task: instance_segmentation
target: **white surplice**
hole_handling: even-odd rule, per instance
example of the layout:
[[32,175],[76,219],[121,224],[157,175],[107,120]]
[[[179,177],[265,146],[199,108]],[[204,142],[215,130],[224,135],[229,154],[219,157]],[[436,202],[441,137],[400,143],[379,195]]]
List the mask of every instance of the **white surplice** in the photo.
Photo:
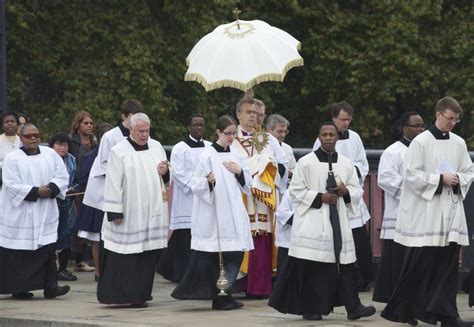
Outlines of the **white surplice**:
[[[460,137],[453,133],[449,133],[449,139],[436,139],[428,129],[413,139],[406,153],[404,168],[404,178],[397,217],[394,241],[409,247],[436,246],[448,246],[450,241],[465,246],[469,245],[468,233],[463,202],[474,177],[474,168],[464,140]],[[435,194],[440,182],[440,168],[450,166],[459,178],[459,194],[454,194],[453,188],[443,185],[441,194]]]
[[[191,228],[191,217],[193,202],[193,194],[190,187],[190,182],[200,154],[204,151],[205,147],[191,147],[183,141],[181,141],[173,147],[170,160],[172,166],[171,181],[173,184],[172,201],[170,217],[170,230],[187,229]],[[209,146],[211,142],[203,140],[205,146]]]
[[378,169],[378,185],[384,192],[385,205],[381,230],[380,237],[382,239],[394,239],[395,226],[403,179],[403,167],[405,155],[408,148],[406,145],[399,141],[397,141],[384,150],[380,158]]
[[[319,161],[315,153],[311,152],[300,159],[295,168],[289,190],[295,212],[292,226],[289,255],[297,258],[320,262],[335,263],[335,258],[332,227],[330,220],[330,209],[328,204],[324,203],[317,209],[311,206],[317,195],[326,192],[328,173],[328,163]],[[357,207],[362,198],[363,191],[359,183],[357,173],[351,160],[339,154],[337,163],[333,163],[334,176],[339,176],[349,191],[351,202],[346,204],[342,197],[338,198],[337,206],[342,238],[342,249],[340,255],[340,264],[349,264],[356,261],[355,247],[350,224],[346,213]]]
[[[220,251],[246,251],[254,249],[249,220],[242,197],[242,193],[249,194],[251,185],[251,179],[245,159],[232,149],[228,152],[217,152],[213,146],[208,146],[201,154],[192,178],[191,187],[194,194],[192,215],[191,244],[191,249],[207,252],[218,252],[219,248],[217,227],[219,229]],[[232,161],[238,163],[242,169],[246,184],[242,187],[233,173],[229,172],[222,164],[227,161]],[[216,182],[211,192],[207,178],[210,172],[214,174]]]
[[0,247],[18,250],[36,250],[41,247],[56,242],[59,213],[56,198],[41,199],[39,198],[35,201],[26,201],[25,199],[33,187],[38,187],[53,183],[61,190],[57,197],[64,199],[70,179],[62,158],[52,149],[48,147],[39,146],[40,153],[35,155],[28,155],[21,149],[14,150],[5,157],[2,171],[3,185],[3,190],[0,196]]
[[97,156],[94,161],[90,172],[84,197],[83,202],[86,205],[95,208],[99,210],[103,210],[105,177],[107,168],[107,162],[110,150],[117,144],[126,138],[119,127],[117,126],[104,134],[101,139]]
[[[167,247],[168,219],[167,209],[163,195],[164,187],[161,176],[158,174],[157,167],[160,162],[166,159],[166,153],[158,141],[149,138],[148,144],[149,150],[136,151],[129,141],[125,139],[112,148],[109,155],[106,174],[104,202],[103,209],[105,213],[102,229],[102,238],[104,242],[104,248],[117,253],[125,254],[138,253]],[[121,224],[116,224],[108,220],[108,212],[123,213],[123,220]]]
[[292,202],[288,190],[286,190],[283,194],[280,202],[276,212],[276,227],[275,244],[277,247],[290,248],[291,230],[292,226],[288,222],[294,213]]
[[[364,146],[360,136],[355,131],[347,130],[350,138],[338,140],[336,144],[336,152],[350,159],[357,168],[360,174],[359,181],[361,187],[363,187],[365,179],[369,171],[369,167]],[[349,213],[349,220],[352,229],[364,226],[371,217],[366,205],[364,201],[360,201],[358,208],[354,210],[354,213]],[[317,150],[320,146],[319,138],[317,138],[313,146],[313,151]]]

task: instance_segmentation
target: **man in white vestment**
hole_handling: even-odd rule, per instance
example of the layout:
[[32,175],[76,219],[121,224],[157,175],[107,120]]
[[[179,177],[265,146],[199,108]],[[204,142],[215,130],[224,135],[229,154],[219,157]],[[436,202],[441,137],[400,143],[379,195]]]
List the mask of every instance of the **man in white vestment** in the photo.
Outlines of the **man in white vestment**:
[[203,135],[205,128],[205,122],[203,116],[199,114],[193,114],[188,118],[187,125],[188,134],[185,139],[174,146],[172,150],[170,162],[173,167],[170,186],[172,196],[170,218],[170,229],[172,233],[168,242],[168,246],[161,255],[157,270],[165,279],[177,283],[182,279],[189,263],[191,248],[191,216],[193,204],[193,195],[190,184],[192,176],[197,164],[199,156],[203,151],[211,142],[204,140]]
[[68,187],[69,177],[68,173],[61,157],[51,148],[40,146],[40,133],[37,127],[27,122],[19,133],[23,146],[9,153],[5,158],[2,171],[3,183],[3,190],[0,197],[0,294],[12,294],[13,298],[28,299],[34,296],[30,291],[43,289],[45,298],[52,298],[66,294],[70,289],[68,285],[58,286],[55,259],[55,243],[57,239],[57,231],[59,215],[56,197],[64,199]]
[[[419,134],[424,131],[424,122],[421,116],[414,111],[404,113],[400,120],[400,124],[402,131],[402,138],[388,147],[381,155],[378,168],[378,185],[384,192],[384,211],[380,237],[383,241],[382,253],[373,294],[373,300],[379,302],[387,303],[391,295],[398,280],[405,253],[405,247],[393,241],[395,230],[395,225],[403,179],[403,168],[405,155],[412,140]],[[410,324],[415,324],[413,320]]]
[[[360,137],[355,131],[348,129],[352,119],[354,110],[350,104],[345,101],[332,104],[330,109],[331,117],[338,130],[339,138],[336,145],[336,151],[341,154],[349,158],[353,163],[356,169],[360,185],[363,187],[365,179],[369,171],[369,167],[364,147]],[[372,251],[369,236],[365,225],[371,217],[366,205],[364,201],[360,201],[359,208],[356,208],[353,213],[349,213],[349,219],[355,243],[357,260],[357,266],[360,280],[359,291],[370,291],[369,283],[374,279],[374,269],[372,255]],[[316,139],[313,149],[314,152],[320,145],[319,139]]]
[[474,169],[464,139],[451,132],[460,119],[462,109],[456,100],[446,96],[437,102],[436,109],[436,122],[412,141],[405,156],[404,177],[396,221],[394,241],[407,247],[406,253],[399,280],[391,297],[382,314],[385,319],[397,322],[407,322],[411,319],[417,319],[430,324],[436,324],[439,320],[442,326],[472,326],[473,322],[463,321],[459,316],[456,304],[459,253],[461,246],[469,246],[469,240],[463,202],[474,177]]
[[[289,239],[291,231],[291,226],[292,208],[288,193],[287,199],[284,198],[287,188],[287,183],[279,187],[280,196],[276,213],[276,227],[275,244],[278,248],[277,265],[277,271],[282,268],[283,263],[286,261],[288,255]],[[293,148],[288,144],[284,142],[286,136],[289,132],[289,121],[284,117],[278,114],[273,114],[268,117],[266,124],[266,131],[275,137],[282,148],[284,150],[289,162],[288,165],[288,181],[291,179],[293,171],[296,165],[296,160],[293,152]],[[283,205],[283,209],[279,207]]]
[[[117,126],[104,134],[101,139],[97,156],[94,162],[90,172],[84,197],[83,204],[96,209],[97,210],[102,211],[104,198],[104,189],[107,166],[107,162],[109,153],[114,146],[129,136],[130,121],[131,115],[144,111],[140,101],[131,99],[133,100],[125,100],[120,107],[121,113],[120,113],[122,122]],[[79,230],[78,236],[93,241],[100,241],[100,231]]]
[[[319,135],[322,145],[315,151],[308,154],[300,159],[296,166],[289,189],[290,196],[293,202],[294,213],[288,258],[278,276],[269,304],[280,312],[301,315],[307,320],[321,320],[323,315],[328,315],[337,306],[345,305],[348,320],[353,320],[374,315],[375,307],[362,305],[357,292],[357,284],[354,278],[354,264],[356,260],[355,247],[347,212],[357,208],[363,194],[353,163],[347,158],[334,151],[338,135],[336,127],[333,123],[325,123],[320,128]],[[328,181],[330,176],[334,176],[336,187],[329,187]]]
[[[246,253],[240,271],[247,276],[237,282],[236,289],[245,291],[248,297],[267,298],[272,292],[272,273],[276,266],[276,249],[273,242],[274,226],[274,218],[279,195],[278,188],[287,183],[288,168],[288,160],[285,153],[274,137],[267,133],[256,129],[257,125],[257,111],[254,99],[246,97],[239,101],[236,107],[236,113],[239,123],[237,135],[231,146],[233,150],[238,152],[246,159],[253,181],[250,195],[243,194],[244,201],[249,216],[254,245],[254,250]],[[264,116],[264,106],[259,106],[260,114]]]
[[[121,123],[117,126],[104,134],[101,139],[98,150],[97,155],[94,160],[88,179],[84,197],[79,213],[77,227],[78,225],[78,237],[92,241],[92,254],[94,258],[94,262],[99,264],[96,268],[99,270],[100,264],[99,254],[100,242],[100,234],[104,215],[102,210],[104,198],[104,187],[108,156],[111,149],[118,143],[126,138],[130,133],[130,119],[133,114],[144,111],[140,101],[133,99],[122,101],[120,108]],[[81,260],[76,257],[76,271],[91,271]],[[95,270],[95,280],[100,279],[100,272]]]
[[[288,157],[289,162],[288,165],[288,177],[291,179],[292,172],[296,165],[296,160],[293,152],[293,148],[288,144],[284,142],[285,139],[289,132],[289,127],[290,123],[286,118],[278,114],[272,114],[267,118],[266,128],[267,132],[276,138]],[[283,195],[285,189],[280,190]]]
[[139,113],[132,116],[130,120],[131,131],[130,136],[113,147],[108,158],[104,198],[104,222],[102,228],[102,237],[104,244],[104,256],[101,264],[103,268],[97,291],[98,299],[100,303],[127,305],[133,308],[146,307],[151,295],[158,256],[158,250],[166,247],[168,230],[167,199],[164,176],[169,176],[165,151],[159,142],[149,138],[150,120],[146,114]]

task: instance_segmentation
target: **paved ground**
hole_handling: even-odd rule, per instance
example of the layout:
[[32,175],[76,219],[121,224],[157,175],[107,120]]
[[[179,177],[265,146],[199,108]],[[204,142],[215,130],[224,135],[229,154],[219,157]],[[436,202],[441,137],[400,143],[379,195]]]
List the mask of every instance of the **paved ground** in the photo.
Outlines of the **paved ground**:
[[[96,284],[93,280],[93,273],[78,273],[78,281],[69,283],[73,289],[67,295],[53,300],[44,300],[41,291],[34,292],[36,296],[31,300],[18,301],[0,294],[0,327],[39,326],[43,327],[82,326],[86,327],[101,326],[213,326],[329,326],[403,326],[405,325],[387,322],[378,315],[384,305],[376,303],[377,314],[372,317],[355,321],[347,321],[344,308],[337,308],[334,313],[326,317],[321,322],[312,322],[303,320],[298,316],[280,314],[268,306],[266,300],[241,300],[246,304],[242,309],[225,312],[211,310],[209,301],[180,301],[172,299],[169,295],[174,288],[174,284],[165,281],[158,275],[156,276],[153,295],[154,299],[146,309],[118,309],[99,304],[96,299]],[[474,320],[474,311],[467,306],[467,296],[463,294],[458,294],[458,305],[461,317],[465,319]],[[361,293],[362,303],[371,304],[371,293]],[[418,326],[429,326],[421,324]]]

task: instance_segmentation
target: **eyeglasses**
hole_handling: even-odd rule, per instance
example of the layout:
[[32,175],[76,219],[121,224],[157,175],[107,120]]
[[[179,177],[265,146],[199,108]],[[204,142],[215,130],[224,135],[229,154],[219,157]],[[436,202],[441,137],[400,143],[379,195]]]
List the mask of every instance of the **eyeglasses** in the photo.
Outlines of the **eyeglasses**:
[[426,127],[426,125],[424,124],[416,124],[410,125],[408,124],[403,126],[410,127],[417,129],[425,129]]
[[278,134],[287,135],[291,132],[288,130],[276,130],[277,135]]
[[238,135],[237,132],[221,132],[226,136],[232,136],[236,137]]
[[64,147],[62,148],[66,147],[69,147],[69,144],[67,143],[63,143],[57,142],[53,144],[58,147]]
[[245,114],[256,114],[258,113],[254,110],[247,110],[243,111]]
[[461,118],[460,120],[459,116],[457,117],[446,117],[441,111],[440,113],[446,120],[450,122],[457,123],[461,122]]
[[188,126],[195,127],[199,127],[204,128],[204,124],[198,123],[194,123],[196,124],[191,124]]
[[39,139],[41,135],[42,134],[36,133],[32,133],[30,134],[25,134],[21,135],[23,138],[28,139],[32,139],[34,138]]
[[83,121],[82,124],[87,125],[93,125],[95,124],[91,121]]

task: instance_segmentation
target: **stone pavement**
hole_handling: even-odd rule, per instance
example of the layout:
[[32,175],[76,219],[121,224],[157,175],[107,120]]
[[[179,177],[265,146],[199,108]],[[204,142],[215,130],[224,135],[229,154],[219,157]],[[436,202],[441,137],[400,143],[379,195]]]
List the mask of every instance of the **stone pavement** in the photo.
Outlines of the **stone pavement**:
[[[329,326],[409,326],[386,321],[379,316],[384,304],[374,303],[377,310],[376,316],[355,321],[347,321],[344,307],[336,308],[335,312],[318,322],[305,321],[298,316],[281,314],[267,306],[267,300],[253,300],[239,299],[246,304],[242,309],[230,311],[211,311],[211,301],[181,301],[175,300],[169,296],[175,285],[164,280],[156,274],[153,296],[154,300],[149,303],[149,308],[137,309],[119,309],[99,304],[96,299],[96,284],[93,280],[93,273],[77,273],[78,281],[69,283],[71,290],[67,295],[53,300],[44,299],[41,291],[34,292],[35,296],[32,300],[13,300],[8,296],[0,295],[0,327],[7,327],[37,326],[46,327],[56,327],[71,326],[75,327],[118,326],[134,327],[149,326]],[[474,311],[467,306],[467,295],[459,293],[458,298],[458,305],[460,314],[463,319],[474,320]],[[372,293],[361,293],[361,299],[364,304],[371,304]],[[422,324],[418,326],[430,326]]]

